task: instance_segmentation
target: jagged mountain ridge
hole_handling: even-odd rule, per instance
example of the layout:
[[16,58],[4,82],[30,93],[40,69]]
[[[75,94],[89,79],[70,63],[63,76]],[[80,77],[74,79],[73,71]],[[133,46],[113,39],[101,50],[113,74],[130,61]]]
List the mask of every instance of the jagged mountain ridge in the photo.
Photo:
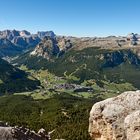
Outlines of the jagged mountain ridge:
[[[21,53],[22,52],[24,52],[31,48],[36,46],[45,36],[50,36],[51,38],[55,38],[56,35],[55,35],[53,31],[39,32],[35,33],[37,34],[32,34],[29,32],[25,30],[21,31],[13,30],[3,30],[5,31],[0,31],[0,53],[1,54],[0,57],[13,56],[14,56]],[[6,51],[11,49],[11,45],[8,44],[10,43],[14,46],[12,52],[10,50],[9,54],[8,51]],[[20,51],[18,52],[17,53],[17,48]],[[1,48],[5,47],[3,48],[5,48],[4,50],[2,49]],[[3,40],[7,40],[7,44],[6,41]]]
[[[99,38],[101,37],[85,37],[79,38],[70,36],[68,37],[60,36],[56,36],[56,34],[52,31],[39,31],[35,34],[31,34],[31,33],[25,30],[20,31],[16,30],[3,30],[5,31],[0,31],[0,39],[2,43],[3,38],[8,40],[16,46],[15,49],[15,53],[13,48],[12,55],[9,52],[9,54],[4,52],[1,56],[7,56],[17,55],[16,49],[19,48],[20,52],[18,53],[19,55],[21,51],[22,52],[28,51],[30,48],[34,48],[33,49],[42,41],[45,36],[49,37],[57,41],[58,42],[57,45],[58,46],[60,50],[62,50],[60,54],[62,54],[67,50],[65,49],[71,48],[71,45],[72,43],[74,48],[75,46],[75,49],[81,49],[91,47],[113,48],[119,47],[126,48],[135,45],[139,45],[140,36],[137,34],[132,33],[127,35],[126,37],[117,37],[113,36],[105,37]],[[9,49],[8,46],[8,44],[5,44],[5,48]],[[1,46],[1,44],[0,43],[0,48]]]
[[0,38],[6,38],[11,41],[16,37],[20,37],[18,36],[23,37],[37,36],[39,38],[44,38],[46,36],[51,36],[49,37],[54,38],[56,36],[54,32],[52,31],[39,31],[35,34],[32,34],[28,31],[24,30],[20,31],[16,30],[3,30],[5,31],[0,31]]

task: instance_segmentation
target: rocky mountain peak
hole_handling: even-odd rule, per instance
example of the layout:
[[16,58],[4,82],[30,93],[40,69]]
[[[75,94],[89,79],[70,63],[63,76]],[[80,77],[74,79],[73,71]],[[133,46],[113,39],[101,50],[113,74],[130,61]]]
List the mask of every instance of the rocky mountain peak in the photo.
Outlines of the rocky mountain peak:
[[42,56],[43,58],[50,59],[51,56],[59,56],[61,55],[66,51],[72,47],[72,44],[70,40],[65,38],[66,37],[57,37],[53,38],[50,36],[45,36],[44,38],[31,53],[31,55]]
[[37,33],[38,37],[42,39],[46,36],[48,36],[52,38],[55,38],[56,36],[54,32],[52,31],[38,31]]
[[19,34],[20,36],[19,31],[13,30],[3,30],[5,31],[0,31],[0,38],[6,38],[10,40],[11,41],[15,36],[19,36]]
[[20,31],[19,35],[20,33],[20,36],[30,36],[31,34],[31,33],[25,30],[21,30],[23,31]]
[[35,51],[31,52],[31,55],[42,56],[43,58],[50,59],[51,56],[56,56],[59,52],[59,47],[58,47],[56,39],[52,38],[49,36],[45,36],[44,38],[37,46],[34,50]]
[[60,37],[62,38],[57,38],[58,42],[58,45],[61,51],[63,51],[71,48],[72,46],[71,40],[64,37]]
[[22,52],[27,50],[32,47],[34,47],[42,40],[36,35],[31,35],[31,33],[25,30],[21,31],[13,30],[3,30],[5,31],[0,31],[0,57],[4,57],[16,55],[21,53]]

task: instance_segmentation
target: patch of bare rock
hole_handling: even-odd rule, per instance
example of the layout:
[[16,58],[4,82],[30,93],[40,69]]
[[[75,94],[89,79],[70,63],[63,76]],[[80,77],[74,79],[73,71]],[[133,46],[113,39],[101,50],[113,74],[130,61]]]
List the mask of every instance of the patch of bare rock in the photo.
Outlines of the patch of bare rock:
[[56,130],[54,130],[50,132],[46,132],[45,129],[41,128],[37,133],[34,131],[24,127],[20,127],[16,126],[12,127],[7,124],[4,124],[6,123],[0,121],[0,140],[51,140],[51,136],[50,138],[51,133],[52,133]]

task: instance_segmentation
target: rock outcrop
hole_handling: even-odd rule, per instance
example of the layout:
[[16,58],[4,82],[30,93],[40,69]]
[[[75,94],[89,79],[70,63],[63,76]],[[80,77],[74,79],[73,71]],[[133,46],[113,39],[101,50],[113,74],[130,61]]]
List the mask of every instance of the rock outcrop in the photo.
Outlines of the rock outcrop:
[[127,135],[127,140],[139,140],[140,138],[140,110],[139,110],[135,112],[134,112],[126,117],[124,122],[125,124],[124,123],[125,129],[125,131]]
[[71,40],[64,37],[59,37],[57,38],[58,44],[58,45],[61,51],[65,51],[71,48],[72,46]]
[[129,50],[124,50],[126,51],[122,50],[118,50],[113,52],[108,52],[103,55],[103,57],[105,61],[102,67],[114,67],[126,62],[128,62],[133,65],[137,66],[140,65],[140,55],[139,57],[140,53],[140,50],[138,49],[133,49]]
[[72,47],[72,44],[70,40],[65,38],[66,37],[62,37],[54,38],[50,36],[45,36],[44,38],[37,46],[30,54],[36,56],[40,56],[48,60],[49,60],[53,57],[59,56],[63,55],[66,51]]
[[51,139],[50,135],[56,130],[54,130],[50,132],[46,132],[45,129],[41,128],[37,133],[34,131],[24,127],[19,127],[17,126],[13,127],[6,125],[1,125],[1,122],[0,124],[0,140],[51,140]]
[[31,52],[31,56],[32,55],[40,56],[49,60],[52,56],[57,56],[57,55],[59,52],[59,48],[57,44],[57,41],[54,39],[50,37],[44,37],[44,38],[38,45],[34,50],[34,51]]
[[90,111],[89,126],[89,132],[91,137],[96,140],[140,140],[140,91],[128,91],[130,92],[125,92],[120,95],[116,97],[107,99],[103,101],[96,103],[92,108],[91,113]]

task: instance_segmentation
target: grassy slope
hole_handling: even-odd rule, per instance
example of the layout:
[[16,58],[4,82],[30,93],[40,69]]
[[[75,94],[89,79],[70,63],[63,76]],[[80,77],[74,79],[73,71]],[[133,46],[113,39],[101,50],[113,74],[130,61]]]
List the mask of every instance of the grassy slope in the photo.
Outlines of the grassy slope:
[[39,85],[39,81],[38,81],[35,79],[32,80],[32,79],[28,77],[28,76],[25,72],[18,69],[14,67],[7,62],[1,59],[0,60],[0,67],[1,65],[0,72],[0,94],[3,94],[17,92],[29,91],[35,89]]

